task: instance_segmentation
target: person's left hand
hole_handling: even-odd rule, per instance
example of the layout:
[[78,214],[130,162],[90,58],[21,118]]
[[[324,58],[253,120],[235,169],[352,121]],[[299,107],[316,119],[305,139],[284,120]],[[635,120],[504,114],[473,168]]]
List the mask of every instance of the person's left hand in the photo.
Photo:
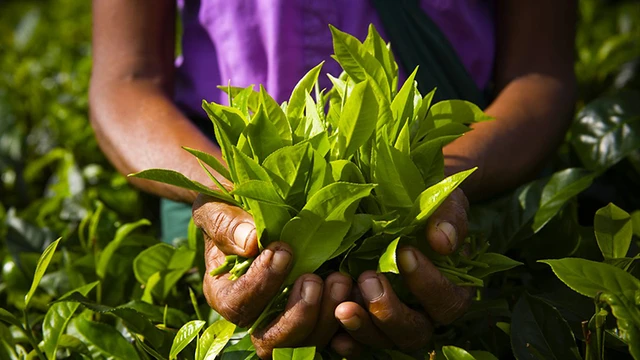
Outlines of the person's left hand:
[[[473,288],[459,287],[450,282],[420,250],[410,247],[403,247],[398,250],[397,257],[400,271],[406,285],[419,302],[422,309],[416,310],[402,303],[394,292],[385,275],[370,271],[365,272],[358,278],[358,288],[362,298],[361,302],[343,302],[335,309],[335,316],[346,332],[339,333],[332,339],[331,346],[339,355],[349,358],[357,358],[364,347],[371,348],[395,348],[406,351],[417,350],[427,345],[432,335],[434,326],[451,323],[465,312],[470,304]],[[426,236],[431,247],[440,254],[447,255],[455,251],[460,243],[465,239],[467,231],[467,216],[468,202],[462,190],[457,189],[430,218],[427,225]]]

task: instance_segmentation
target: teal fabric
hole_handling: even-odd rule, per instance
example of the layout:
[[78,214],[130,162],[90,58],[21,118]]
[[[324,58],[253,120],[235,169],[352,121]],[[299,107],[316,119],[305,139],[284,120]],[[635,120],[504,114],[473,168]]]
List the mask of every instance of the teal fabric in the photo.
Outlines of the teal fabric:
[[174,240],[178,238],[187,238],[188,230],[188,225],[191,218],[192,208],[189,204],[178,202],[163,198],[160,202],[161,232],[161,236],[162,242],[169,244],[173,244]]
[[418,0],[372,0],[380,18],[395,55],[403,69],[409,73],[419,66],[416,78],[420,92],[424,95],[437,87],[434,100],[460,99],[472,102],[482,108],[486,108],[487,102],[483,93],[478,87],[448,40],[438,27],[421,8]]

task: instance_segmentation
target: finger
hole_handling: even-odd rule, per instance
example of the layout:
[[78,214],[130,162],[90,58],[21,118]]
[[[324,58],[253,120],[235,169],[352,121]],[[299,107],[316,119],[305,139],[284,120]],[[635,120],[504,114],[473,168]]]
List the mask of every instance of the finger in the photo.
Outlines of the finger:
[[340,326],[334,314],[336,307],[341,303],[347,300],[351,291],[352,285],[352,281],[350,277],[340,273],[332,273],[324,282],[324,287],[320,310],[317,323],[315,327],[305,342],[310,345],[314,346],[318,349],[324,348],[329,342]]
[[359,277],[358,282],[369,314],[373,323],[402,350],[414,350],[419,349],[427,345],[431,337],[433,330],[432,324],[424,314],[410,308],[401,302],[393,290],[391,284],[384,274],[379,274],[372,271],[366,271]]
[[454,284],[442,274],[428,258],[414,248],[410,247],[399,248],[397,257],[400,271],[409,289],[417,298],[431,319],[441,324],[449,324],[466,312],[470,304],[473,289],[469,287],[460,287]]
[[430,217],[427,223],[426,232],[427,238],[432,249],[443,255],[447,255],[453,253],[467,236],[468,223],[467,214],[469,204],[467,199],[462,190],[458,188],[452,192],[449,196]]
[[339,355],[344,358],[349,359],[358,359],[361,357],[363,350],[363,346],[354,339],[347,333],[337,333],[331,340],[331,348]]
[[203,230],[205,236],[205,240],[210,241],[223,252],[228,255],[234,254],[244,257],[252,257],[258,254],[258,244],[254,221],[250,214],[236,206],[221,202],[207,196],[199,195],[193,205],[192,215],[195,225]]
[[342,327],[354,340],[370,347],[379,348],[388,348],[394,345],[391,339],[382,332],[373,322],[368,312],[361,306],[354,302],[343,302],[335,309],[335,317],[340,323]]
[[298,345],[310,334],[316,323],[320,310],[320,304],[323,294],[323,284],[322,280],[319,276],[312,274],[305,274],[296,280],[290,294],[285,311],[266,327],[255,331],[252,335],[252,341],[256,349],[257,355],[263,359],[271,357],[272,350],[277,347],[290,347]]
[[206,275],[204,281],[204,289],[209,305],[228,320],[242,327],[249,325],[256,319],[269,302],[279,291],[289,271],[292,257],[291,250],[287,244],[277,242],[269,245],[253,262],[245,274],[241,276],[236,280],[229,280],[228,273],[215,276]]

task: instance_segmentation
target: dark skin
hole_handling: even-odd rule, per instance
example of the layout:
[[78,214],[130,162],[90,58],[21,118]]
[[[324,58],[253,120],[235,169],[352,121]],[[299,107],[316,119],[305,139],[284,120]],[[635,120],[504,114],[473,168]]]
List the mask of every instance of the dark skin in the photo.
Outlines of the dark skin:
[[[495,72],[496,98],[486,110],[496,121],[476,124],[474,130],[444,148],[447,169],[449,173],[478,166],[479,170],[464,184],[464,193],[456,191],[428,221],[425,237],[433,249],[442,254],[452,253],[465,236],[467,199],[483,199],[515,186],[532,178],[559,144],[570,122],[575,91],[573,68],[573,49],[576,1],[526,0],[516,1],[496,1],[497,48]],[[119,171],[126,174],[150,168],[163,168],[176,170],[195,180],[215,188],[191,155],[179,148],[186,145],[221,157],[220,150],[192,125],[171,101],[174,81],[175,2],[170,0],[94,0],[93,46],[94,64],[90,90],[91,118],[101,148]],[[345,357],[356,358],[363,348],[380,347],[413,350],[427,345],[434,327],[456,320],[469,306],[471,290],[454,286],[416,249],[408,247],[399,250],[398,257],[402,276],[423,307],[419,310],[409,308],[395,296],[384,276],[367,271],[356,281],[337,273],[324,279],[312,274],[304,274],[294,283],[285,313],[252,336],[259,356],[269,358],[273,348],[301,345],[329,346]],[[289,269],[292,252],[286,244],[275,242],[259,255],[253,222],[249,214],[230,205],[212,201],[193,192],[150,181],[130,179],[135,186],[160,196],[194,204],[194,221],[205,232],[207,272],[219,265],[226,254],[258,255],[248,272],[235,282],[228,281],[226,275],[205,278],[204,293],[210,305],[228,319],[240,325],[251,324],[280,287]],[[226,185],[224,178],[214,174]]]

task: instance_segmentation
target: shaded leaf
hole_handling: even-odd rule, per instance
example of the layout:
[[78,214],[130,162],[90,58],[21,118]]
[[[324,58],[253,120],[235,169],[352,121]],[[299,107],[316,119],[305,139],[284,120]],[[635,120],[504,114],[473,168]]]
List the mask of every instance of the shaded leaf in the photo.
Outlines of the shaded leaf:
[[542,300],[525,293],[516,304],[514,308],[510,333],[513,352],[517,359],[555,359],[560,360],[581,359],[576,345],[574,336],[569,326],[556,309]]
[[574,258],[567,258],[556,260],[545,260],[539,261],[549,265],[558,278],[575,291],[583,295],[593,298],[600,292],[604,292],[616,294],[628,290],[640,290],[640,281],[628,273],[614,266],[584,259]]
[[596,212],[594,220],[594,230],[598,245],[602,253],[605,258],[624,258],[628,251],[631,241],[633,233],[633,227],[630,215],[626,212],[615,205],[610,203]]
[[96,349],[105,357],[111,357],[124,360],[135,359],[139,359],[138,355],[133,346],[112,326],[105,324],[90,321],[82,317],[76,317],[73,321],[78,334],[82,337],[85,342],[90,344]]

